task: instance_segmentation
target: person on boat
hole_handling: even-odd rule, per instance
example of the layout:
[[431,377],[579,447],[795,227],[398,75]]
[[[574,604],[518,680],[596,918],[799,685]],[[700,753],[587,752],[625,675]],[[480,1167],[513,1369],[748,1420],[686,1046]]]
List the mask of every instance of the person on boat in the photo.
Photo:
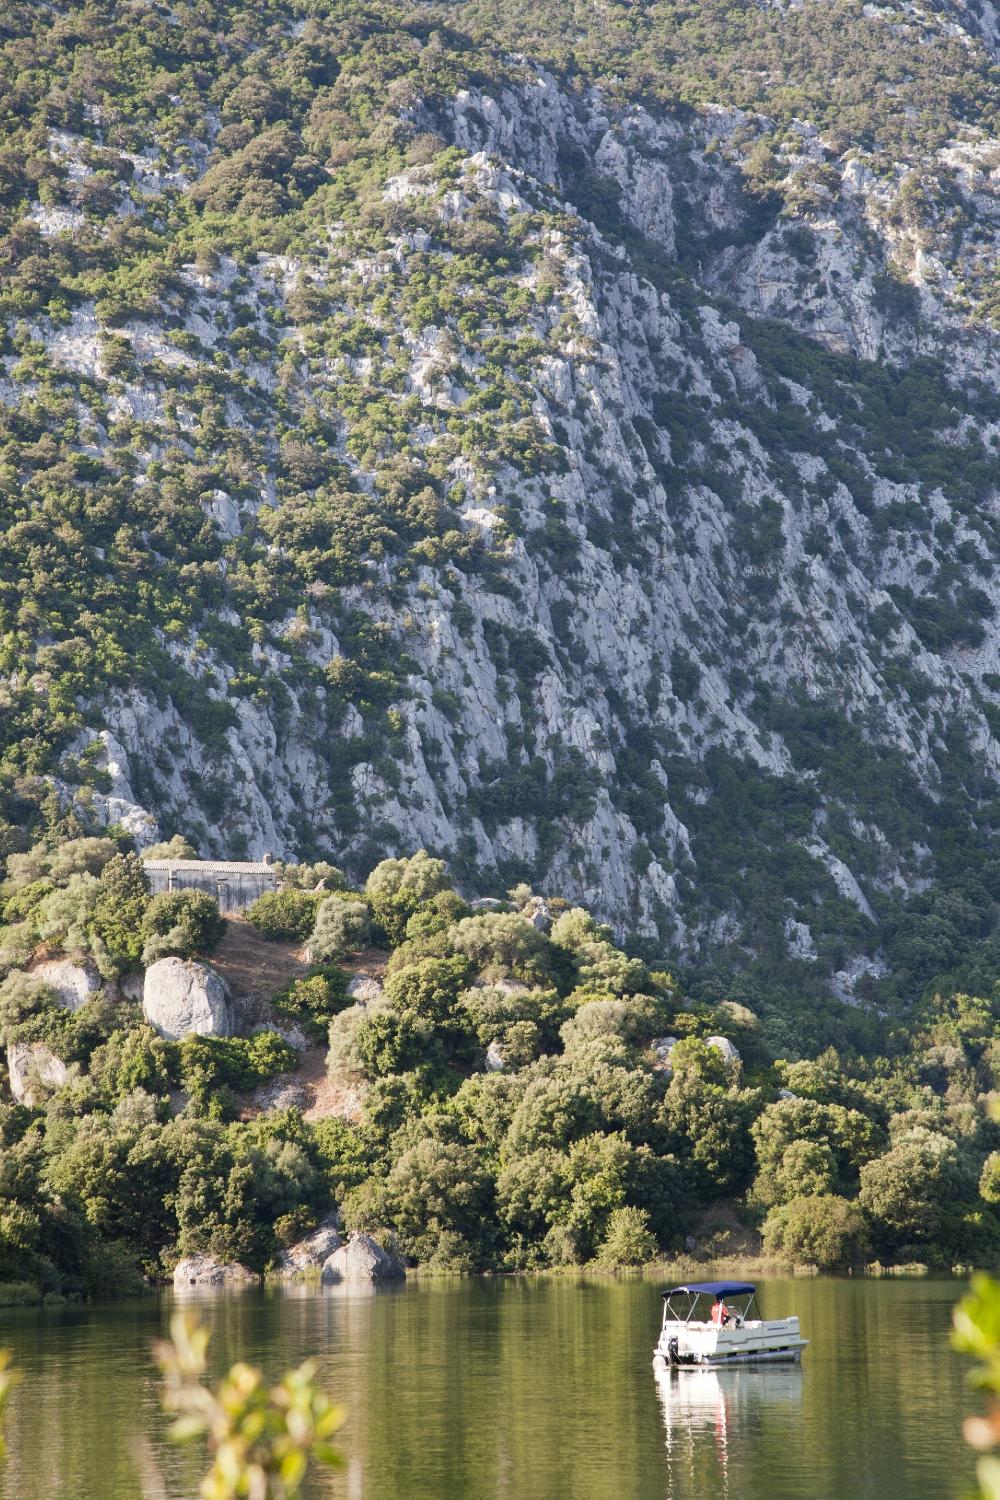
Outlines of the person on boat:
[[731,1316],[721,1296],[716,1296],[711,1309],[710,1318],[712,1323],[720,1328],[726,1326],[730,1320]]

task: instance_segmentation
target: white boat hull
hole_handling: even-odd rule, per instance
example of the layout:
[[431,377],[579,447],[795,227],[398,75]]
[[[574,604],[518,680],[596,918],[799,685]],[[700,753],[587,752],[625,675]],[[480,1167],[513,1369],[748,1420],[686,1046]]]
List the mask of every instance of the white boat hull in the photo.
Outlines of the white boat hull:
[[665,1323],[654,1352],[654,1368],[728,1367],[733,1365],[799,1361],[808,1341],[801,1338],[798,1317],[782,1319],[735,1322],[722,1328],[710,1323],[682,1322]]

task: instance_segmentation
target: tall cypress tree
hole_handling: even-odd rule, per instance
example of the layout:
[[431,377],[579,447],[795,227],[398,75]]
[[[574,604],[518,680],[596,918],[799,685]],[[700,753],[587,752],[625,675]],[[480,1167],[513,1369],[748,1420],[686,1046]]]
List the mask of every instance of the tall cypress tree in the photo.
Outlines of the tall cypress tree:
[[102,871],[99,882],[100,887],[92,920],[94,951],[99,967],[109,977],[113,977],[139,962],[143,947],[142,921],[150,900],[149,885],[141,859],[134,853],[114,855]]

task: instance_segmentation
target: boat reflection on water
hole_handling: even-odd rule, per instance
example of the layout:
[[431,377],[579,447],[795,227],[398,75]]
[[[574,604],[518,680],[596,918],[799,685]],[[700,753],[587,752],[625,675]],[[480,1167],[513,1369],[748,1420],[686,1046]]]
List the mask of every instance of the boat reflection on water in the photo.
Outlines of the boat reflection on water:
[[803,1368],[797,1364],[746,1366],[729,1369],[697,1368],[659,1371],[655,1376],[664,1421],[670,1483],[667,1496],[730,1495],[731,1459],[742,1451],[744,1458],[752,1436],[779,1414],[794,1421],[802,1400]]

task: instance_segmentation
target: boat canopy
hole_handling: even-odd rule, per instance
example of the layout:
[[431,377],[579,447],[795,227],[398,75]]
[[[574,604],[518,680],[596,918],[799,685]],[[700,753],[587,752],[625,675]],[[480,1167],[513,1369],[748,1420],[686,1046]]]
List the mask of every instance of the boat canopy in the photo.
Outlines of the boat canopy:
[[674,1295],[685,1294],[696,1296],[704,1294],[723,1298],[727,1296],[750,1295],[755,1294],[755,1285],[743,1282],[719,1281],[717,1282],[691,1283],[662,1292],[663,1298],[668,1299]]

